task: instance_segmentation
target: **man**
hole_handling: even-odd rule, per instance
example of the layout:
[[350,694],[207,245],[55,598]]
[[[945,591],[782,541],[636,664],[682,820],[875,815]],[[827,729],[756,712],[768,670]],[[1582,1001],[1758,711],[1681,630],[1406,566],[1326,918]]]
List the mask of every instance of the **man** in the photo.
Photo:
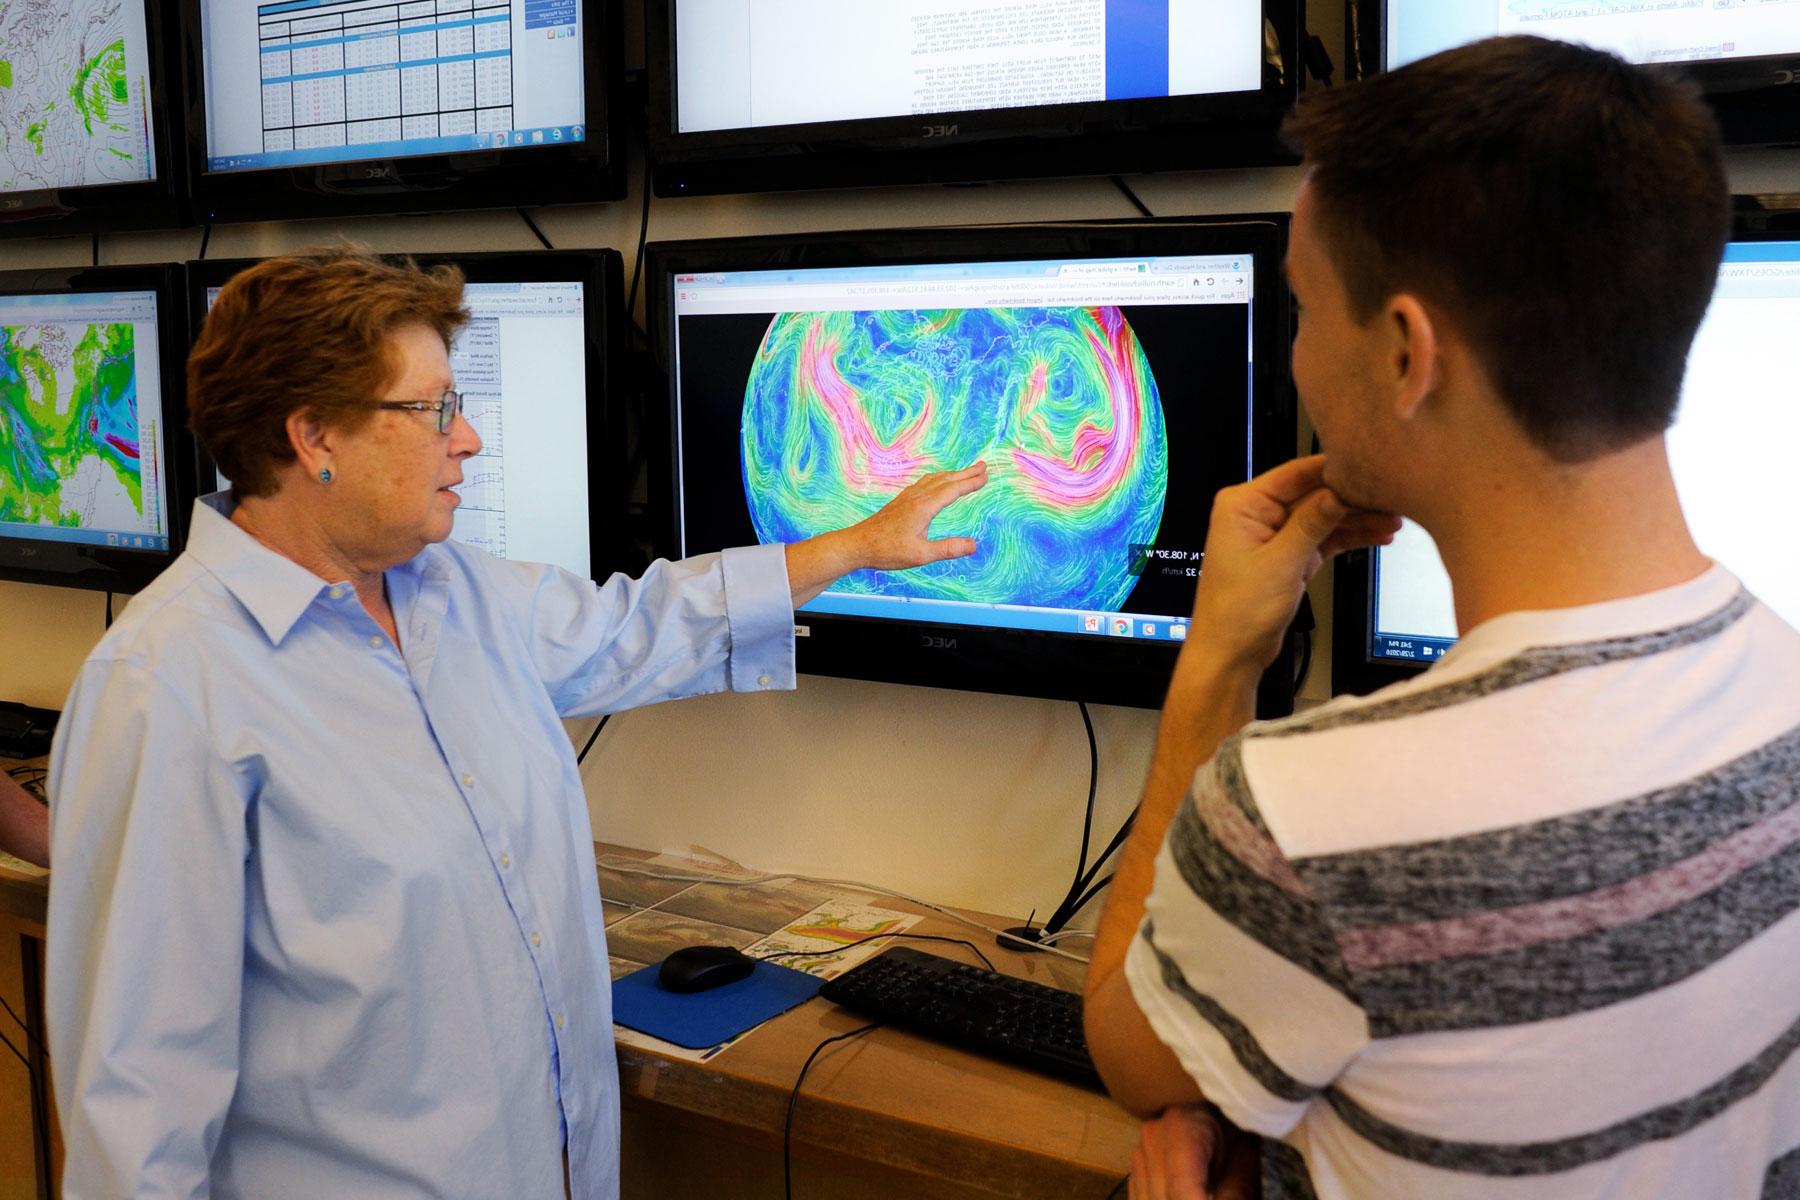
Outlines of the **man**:
[[[1303,107],[1290,129],[1310,165],[1295,210],[1287,272],[1302,309],[1294,376],[1326,451],[1219,494],[1190,639],[1173,680],[1140,817],[1102,920],[1087,989],[1087,1029],[1095,1060],[1120,1102],[1143,1115],[1204,1100],[1264,1140],[1263,1194],[1275,1198],[1793,1196],[1800,1171],[1800,638],[1694,546],[1678,506],[1661,435],[1675,412],[1688,347],[1708,302],[1727,229],[1727,191],[1715,129],[1691,89],[1584,47],[1506,38],[1448,52]],[[1305,580],[1335,550],[1382,536],[1369,511],[1409,514],[1433,534],[1452,578],[1461,642],[1431,672],[1389,690],[1247,729],[1256,676],[1270,661]],[[1212,1138],[1153,1123],[1145,1152],[1176,1160]],[[1133,1196],[1199,1195],[1150,1161]]]

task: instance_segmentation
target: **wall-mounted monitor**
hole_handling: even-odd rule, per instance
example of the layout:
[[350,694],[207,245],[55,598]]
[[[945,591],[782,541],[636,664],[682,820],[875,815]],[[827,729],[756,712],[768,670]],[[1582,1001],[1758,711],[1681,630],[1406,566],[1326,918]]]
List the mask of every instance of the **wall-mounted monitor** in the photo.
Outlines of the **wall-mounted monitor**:
[[[1791,624],[1800,625],[1800,546],[1786,528],[1792,510],[1790,448],[1800,442],[1800,408],[1790,400],[1785,383],[1800,374],[1800,347],[1792,333],[1800,324],[1800,232],[1753,233],[1741,225],[1726,253],[1714,297],[1690,354],[1680,408],[1667,438],[1672,470],[1689,526],[1700,549],[1735,572],[1749,589]],[[1333,691],[1361,692],[1412,677],[1438,660],[1454,645],[1458,634],[1450,579],[1428,534],[1409,522],[1391,546],[1342,557],[1335,574]]]
[[[987,462],[990,482],[937,518],[932,535],[975,537],[976,555],[899,573],[854,572],[797,613],[798,669],[813,674],[1157,707],[1183,641],[1209,635],[1190,621],[1213,492],[1293,454],[1296,433],[1287,367],[1289,304],[1279,273],[1285,217],[1213,221],[1087,223],[859,233],[660,244],[649,248],[652,339],[668,371],[669,429],[651,500],[670,516],[660,549],[674,557],[744,544],[792,542],[866,518],[923,473]],[[1291,706],[1291,664],[1282,661],[1265,682],[1264,712]]]
[[818,0],[648,0],[650,136],[659,195],[1114,173],[1292,161],[1275,136],[1281,116],[1296,98],[1298,5],[1294,0],[1045,0],[1039,4],[985,0],[897,0],[871,5]]
[[188,156],[197,219],[226,221],[590,202],[622,195],[619,150],[610,134],[619,61],[620,20],[614,0],[183,0]]
[[1717,111],[1726,140],[1740,145],[1800,140],[1800,102],[1792,85],[1800,66],[1800,17],[1786,0],[1687,0],[1678,4],[1588,0],[1381,0],[1361,4],[1360,47],[1367,66],[1397,67],[1445,49],[1495,35],[1527,34],[1582,43],[1615,53],[1634,63],[1679,66],[1699,83]]
[[[586,577],[602,577],[618,567],[626,496],[621,412],[610,400],[610,363],[623,344],[619,334],[622,259],[615,250],[561,252],[417,257],[422,266],[454,261],[466,274],[465,302],[473,317],[450,349],[455,388],[464,395],[464,415],[482,438],[482,450],[466,464],[451,537],[506,558],[553,563]],[[190,300],[197,328],[224,283],[251,262],[218,260],[190,264]],[[209,489],[231,486],[201,451],[201,471]]]
[[179,223],[179,154],[171,136],[171,119],[177,90],[171,41],[173,5],[162,0],[69,0],[63,3],[17,3],[0,6],[0,234],[34,236],[107,230],[173,227]]
[[167,566],[181,549],[194,483],[194,450],[185,430],[182,382],[187,329],[175,269],[157,266],[0,272],[0,579],[127,592],[136,591]]

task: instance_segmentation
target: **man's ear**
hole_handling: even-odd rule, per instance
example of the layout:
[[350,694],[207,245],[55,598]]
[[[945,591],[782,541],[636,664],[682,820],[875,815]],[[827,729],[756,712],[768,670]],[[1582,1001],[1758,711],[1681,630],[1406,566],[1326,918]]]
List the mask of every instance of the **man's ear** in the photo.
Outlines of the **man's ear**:
[[1415,295],[1400,293],[1389,300],[1385,317],[1390,336],[1388,349],[1393,385],[1394,416],[1403,421],[1414,418],[1439,385],[1441,368],[1441,331],[1430,310]]

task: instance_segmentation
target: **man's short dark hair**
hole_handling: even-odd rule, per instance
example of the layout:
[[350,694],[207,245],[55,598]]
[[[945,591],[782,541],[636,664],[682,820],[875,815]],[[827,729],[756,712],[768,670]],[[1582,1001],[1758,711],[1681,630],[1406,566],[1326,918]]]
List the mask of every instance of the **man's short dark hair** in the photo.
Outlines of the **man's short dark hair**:
[[1533,37],[1507,37],[1455,48],[1352,87],[1315,94],[1299,107],[1284,131],[1306,158],[1323,241],[1359,320],[1368,321],[1394,295],[1406,291],[1442,307],[1472,345],[1502,399],[1535,444],[1562,462],[1579,462],[1662,432],[1673,419],[1690,344],[1710,300],[1729,224],[1728,189],[1716,125],[1694,87],[1678,77],[1587,48]]

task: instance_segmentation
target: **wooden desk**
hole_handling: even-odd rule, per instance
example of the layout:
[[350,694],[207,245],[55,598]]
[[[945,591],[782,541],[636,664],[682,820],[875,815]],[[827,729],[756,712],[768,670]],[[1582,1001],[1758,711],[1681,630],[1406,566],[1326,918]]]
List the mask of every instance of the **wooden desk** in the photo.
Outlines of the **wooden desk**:
[[[824,1050],[808,1072],[793,1120],[794,1194],[801,1200],[967,1200],[1000,1196],[1045,1200],[1105,1200],[1127,1171],[1139,1123],[1101,1094],[886,1028]],[[733,1200],[760,1200],[782,1196],[782,1136],[789,1098],[802,1064],[819,1042],[867,1023],[860,1017],[817,998],[758,1029],[701,1065],[621,1045],[623,1183],[626,1200],[712,1195]],[[36,948],[44,933],[47,878],[0,869],[0,933],[27,953],[28,1015],[42,1040],[41,988]],[[987,936],[932,914],[913,931],[968,938],[1002,970],[1063,988],[1079,989],[1083,968],[1062,958],[998,949]],[[52,1198],[50,1088],[41,1055],[35,1055],[32,1083],[33,1143],[39,1160],[39,1200]],[[966,948],[929,943],[930,951],[973,962]],[[904,911],[921,911],[906,902],[877,897],[871,902]]]
[[[0,946],[16,946],[26,1037],[14,1040],[27,1059],[27,1086],[31,1116],[28,1139],[35,1178],[34,1195],[40,1200],[50,1200],[59,1193],[55,1181],[60,1165],[60,1147],[55,1144],[49,1065],[43,1050],[45,1031],[42,980],[42,951],[47,907],[48,875],[33,871],[19,871],[0,863]],[[9,1151],[18,1144],[8,1138]]]
[[[806,1076],[793,1123],[794,1194],[802,1200],[946,1200],[982,1197],[1105,1200],[1126,1174],[1140,1124],[1102,1094],[888,1028],[825,1048]],[[757,1029],[709,1061],[699,1064],[622,1044],[619,1050],[624,1115],[623,1190],[626,1200],[707,1195],[758,1200],[782,1196],[782,1140],[788,1102],[802,1063],[822,1040],[866,1025],[866,1019],[816,998]],[[931,913],[913,931],[968,939],[1003,971],[1069,990],[1080,989],[1083,965],[1054,956],[1001,950],[990,936]],[[967,948],[929,942],[917,948],[975,963]],[[926,912],[906,902],[878,896],[868,902],[904,911]],[[1014,922],[972,913],[985,924],[1001,927]]]

